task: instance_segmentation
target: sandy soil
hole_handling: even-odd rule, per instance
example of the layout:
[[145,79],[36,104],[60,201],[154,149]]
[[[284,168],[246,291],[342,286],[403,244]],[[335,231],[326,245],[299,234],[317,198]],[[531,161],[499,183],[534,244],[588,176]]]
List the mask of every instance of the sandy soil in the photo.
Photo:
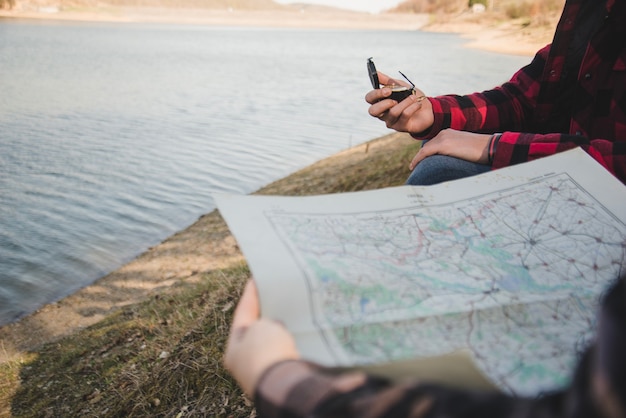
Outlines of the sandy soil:
[[539,50],[551,42],[558,19],[560,15],[556,12],[544,17],[544,23],[527,26],[528,21],[524,19],[512,20],[504,20],[500,15],[474,15],[470,13],[456,16],[452,18],[443,18],[426,25],[421,29],[426,31],[458,33],[469,42],[465,46],[499,53],[532,56]]
[[[193,225],[169,238],[159,245],[150,249],[133,261],[102,278],[95,283],[56,303],[50,304],[18,322],[0,328],[0,363],[19,359],[23,353],[43,343],[53,341],[99,321],[115,309],[143,300],[155,292],[164,292],[170,285],[197,280],[200,273],[228,266],[243,259],[234,239],[217,213],[213,212],[201,218]],[[428,17],[419,15],[376,15],[345,13],[317,15],[302,13],[255,12],[199,11],[195,13],[167,10],[142,10],[117,8],[96,12],[1,10],[0,17],[95,21],[192,23],[196,24],[290,26],[307,27],[397,29],[415,30],[420,29],[460,33],[467,37],[469,46],[504,53],[530,55],[550,41],[552,28],[532,31],[514,22],[504,24],[486,23],[490,19],[462,18],[428,24]],[[357,158],[362,151],[360,146],[318,163],[328,165],[339,159]],[[386,137],[368,147],[385,146]]]

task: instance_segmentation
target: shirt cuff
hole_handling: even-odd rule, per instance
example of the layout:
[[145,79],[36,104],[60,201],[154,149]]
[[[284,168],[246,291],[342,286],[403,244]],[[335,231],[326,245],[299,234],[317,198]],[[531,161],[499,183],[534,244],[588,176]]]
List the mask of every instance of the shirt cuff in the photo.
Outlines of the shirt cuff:
[[328,397],[350,391],[366,382],[367,378],[365,374],[360,372],[334,375],[324,368],[303,360],[285,360],[272,366],[265,371],[259,380],[255,393],[254,399],[257,412],[260,416],[271,418],[282,416],[287,413],[299,416],[307,416]]
[[433,111],[434,117],[434,121],[432,125],[424,131],[416,133],[411,133],[411,136],[416,139],[421,140],[431,139],[444,128],[442,128],[444,119],[442,107],[440,101],[435,98],[428,97],[427,100],[429,100],[431,104]]

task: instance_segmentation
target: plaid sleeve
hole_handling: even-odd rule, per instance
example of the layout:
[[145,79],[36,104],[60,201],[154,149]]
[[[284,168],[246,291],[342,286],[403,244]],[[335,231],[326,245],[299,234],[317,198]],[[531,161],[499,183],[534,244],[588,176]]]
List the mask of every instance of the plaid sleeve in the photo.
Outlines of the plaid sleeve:
[[581,147],[621,181],[626,184],[626,142],[617,142],[601,139],[589,139],[583,136],[562,134],[535,134],[511,132],[504,132],[501,137],[494,156],[492,167],[495,169],[532,160],[557,153],[577,147]]
[[[335,375],[325,372],[322,368],[309,362],[294,360],[289,360],[276,364],[264,373],[257,387],[255,395],[255,403],[259,416],[280,418],[314,416],[313,411],[328,410],[326,416],[365,416],[361,396],[381,388],[385,385],[382,380],[372,378],[361,372]],[[334,409],[334,414],[329,413]],[[341,410],[342,414],[338,415]]]
[[360,372],[336,374],[307,362],[290,360],[276,364],[266,372],[259,383],[255,396],[255,403],[259,417],[269,418],[322,417],[365,417],[374,418],[397,417],[430,418],[492,417],[497,418],[529,418],[560,399],[560,395],[547,398],[538,403],[527,399],[515,398],[495,392],[476,392],[464,391],[411,381],[404,383],[393,384],[386,380],[366,375]]
[[463,96],[455,95],[448,95],[428,98],[432,105],[434,116],[434,122],[431,128],[424,132],[412,134],[416,139],[430,139],[442,130],[449,128],[466,131],[490,133],[508,130],[523,130],[525,122],[535,106],[539,88],[539,80],[543,71],[550,46],[549,44],[538,52],[530,64],[522,68],[506,83],[491,90]]

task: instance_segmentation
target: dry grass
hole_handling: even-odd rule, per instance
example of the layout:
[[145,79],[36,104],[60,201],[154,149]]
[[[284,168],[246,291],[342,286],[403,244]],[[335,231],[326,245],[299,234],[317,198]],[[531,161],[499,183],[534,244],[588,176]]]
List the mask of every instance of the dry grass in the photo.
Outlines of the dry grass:
[[20,368],[20,386],[11,399],[11,412],[15,417],[108,416],[177,416],[182,412],[184,416],[250,416],[251,408],[243,400],[237,387],[222,368],[220,363],[230,319],[239,291],[249,274],[245,264],[205,274],[200,285],[192,287],[180,286],[151,298],[146,302],[123,309],[97,324],[75,335],[44,347]]
[[[197,273],[196,280],[186,280],[164,289],[147,300],[118,309],[103,320],[70,336],[46,344],[0,366],[0,416],[29,417],[246,417],[255,416],[255,411],[222,366],[221,361],[233,309],[250,272],[244,262],[227,260],[224,267]],[[406,166],[420,145],[405,135],[394,134],[359,146],[317,163],[262,189],[258,193],[292,195],[321,194],[370,189],[403,184],[408,172]],[[226,226],[216,211],[198,220],[202,227],[222,230]]]

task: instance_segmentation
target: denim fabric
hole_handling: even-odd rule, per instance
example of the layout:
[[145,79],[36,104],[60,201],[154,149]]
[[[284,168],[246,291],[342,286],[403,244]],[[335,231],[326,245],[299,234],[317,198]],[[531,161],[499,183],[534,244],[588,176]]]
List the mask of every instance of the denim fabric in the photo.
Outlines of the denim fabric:
[[491,166],[471,162],[453,157],[441,155],[432,155],[419,163],[414,169],[405,184],[410,185],[430,185],[471,176],[483,173],[490,171]]

